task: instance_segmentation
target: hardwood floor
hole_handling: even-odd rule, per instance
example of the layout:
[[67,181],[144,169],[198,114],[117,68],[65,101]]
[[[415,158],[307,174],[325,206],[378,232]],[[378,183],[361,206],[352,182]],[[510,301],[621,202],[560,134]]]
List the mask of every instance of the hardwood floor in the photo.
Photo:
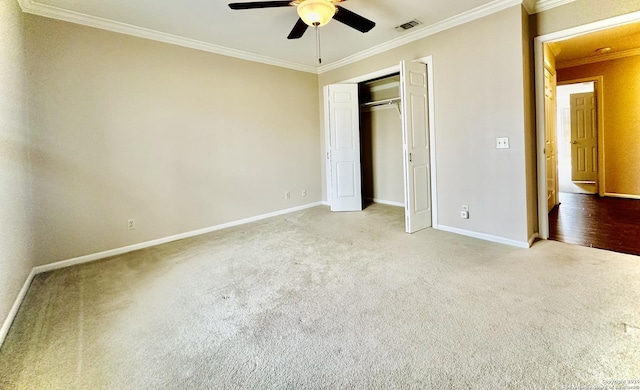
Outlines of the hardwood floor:
[[549,214],[550,239],[562,242],[610,250],[618,252],[640,255],[640,200],[603,197],[595,195],[560,193],[560,205],[554,208]]

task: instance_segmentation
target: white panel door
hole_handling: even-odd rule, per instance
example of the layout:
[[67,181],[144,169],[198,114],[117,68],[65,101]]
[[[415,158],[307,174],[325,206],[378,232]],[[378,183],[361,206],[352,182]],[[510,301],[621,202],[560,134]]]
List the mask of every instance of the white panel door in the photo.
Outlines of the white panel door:
[[357,84],[336,84],[327,86],[326,91],[329,131],[329,152],[331,183],[331,211],[362,211],[360,150],[358,88]]
[[594,93],[590,92],[588,93],[570,94],[571,124],[571,149],[572,181],[581,181],[596,182],[597,178],[597,132],[596,101]]
[[546,159],[547,193],[547,204],[549,213],[559,203],[558,196],[556,137],[556,76],[555,71],[550,70],[545,64],[544,75],[544,92],[545,128],[545,146],[544,151]]
[[432,226],[432,209],[430,192],[431,176],[428,116],[427,81],[426,65],[422,63],[407,63],[401,61],[401,97],[403,110],[402,123],[404,150],[405,191],[405,200],[406,232],[411,233]]

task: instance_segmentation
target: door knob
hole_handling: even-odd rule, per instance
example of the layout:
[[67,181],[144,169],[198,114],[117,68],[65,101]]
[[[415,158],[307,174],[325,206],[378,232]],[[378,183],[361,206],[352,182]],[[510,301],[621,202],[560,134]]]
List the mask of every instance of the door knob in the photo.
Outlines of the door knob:
[[578,142],[577,141],[573,141],[572,144],[577,144]]

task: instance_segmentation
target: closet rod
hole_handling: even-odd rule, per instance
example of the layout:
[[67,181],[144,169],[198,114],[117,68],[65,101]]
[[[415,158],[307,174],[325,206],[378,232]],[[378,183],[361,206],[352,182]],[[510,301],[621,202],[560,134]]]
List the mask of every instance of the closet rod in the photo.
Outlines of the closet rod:
[[390,104],[394,104],[399,102],[402,100],[399,98],[392,98],[390,99],[385,99],[376,101],[368,102],[361,104],[361,106],[366,107],[370,107]]

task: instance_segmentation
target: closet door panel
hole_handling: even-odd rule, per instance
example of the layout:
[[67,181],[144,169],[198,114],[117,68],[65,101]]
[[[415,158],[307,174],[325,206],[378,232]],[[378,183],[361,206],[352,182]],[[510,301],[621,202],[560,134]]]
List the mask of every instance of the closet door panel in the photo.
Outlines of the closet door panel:
[[329,151],[327,155],[329,161],[330,177],[331,211],[361,211],[362,207],[359,120],[358,89],[357,84],[337,84],[328,86],[325,90],[325,94],[327,114]]

